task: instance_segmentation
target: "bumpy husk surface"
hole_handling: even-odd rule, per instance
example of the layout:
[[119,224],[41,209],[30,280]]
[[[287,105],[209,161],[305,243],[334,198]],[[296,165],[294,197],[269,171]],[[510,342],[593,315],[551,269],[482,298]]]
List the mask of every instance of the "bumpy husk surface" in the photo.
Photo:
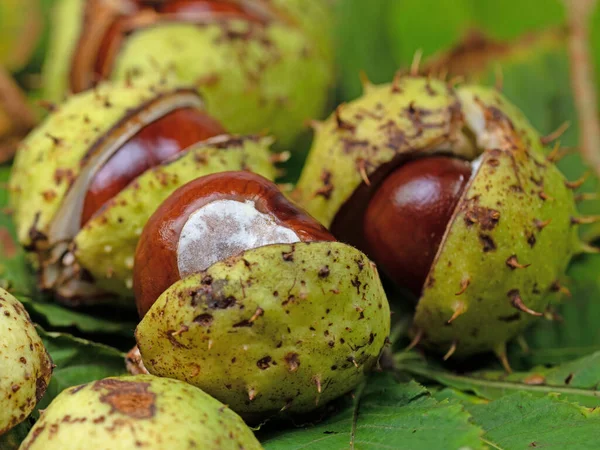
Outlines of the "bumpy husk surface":
[[0,435],[24,420],[32,411],[35,406],[44,394],[51,377],[52,369],[52,362],[23,305],[7,292],[0,289],[0,356]]
[[[271,138],[220,136],[191,147],[174,158],[142,174],[108,203],[82,228],[72,225],[80,211],[77,207],[69,211],[70,205],[81,202],[88,185],[81,182],[108,158],[107,148],[115,149],[144,125],[179,107],[191,107],[202,109],[204,104],[196,91],[182,86],[171,78],[150,78],[133,82],[106,82],[94,90],[75,95],[61,105],[23,141],[18,150],[10,181],[11,200],[19,241],[38,256],[36,262],[41,269],[42,287],[57,290],[61,272],[77,275],[83,268],[94,278],[94,284],[82,290],[64,289],[58,294],[66,299],[76,295],[78,302],[97,301],[105,290],[128,299],[132,297],[131,285],[134,252],[144,224],[161,202],[178,187],[195,178],[212,173],[230,170],[251,170],[273,180],[276,170],[270,160]],[[64,258],[66,252],[73,253],[73,258]]]
[[11,204],[19,240],[25,246],[36,245],[36,240],[42,241],[48,236],[50,224],[68,192],[87,161],[94,157],[104,143],[103,139],[135,110],[165,96],[175,93],[181,88],[170,82],[154,79],[141,81],[133,86],[125,82],[101,84],[96,90],[73,96],[62,104],[28,135],[18,148],[10,179]]
[[358,249],[336,242],[278,244],[253,249],[215,264],[208,269],[174,284],[158,299],[137,327],[136,337],[146,369],[157,375],[180,379],[197,386],[227,404],[246,419],[257,420],[284,410],[294,413],[309,411],[351,390],[376,363],[390,330],[390,309],[374,265]]
[[[275,2],[249,1],[270,9],[272,17],[266,25],[237,20],[211,20],[196,24],[181,22],[166,21],[140,29],[128,35],[118,53],[109,78],[120,79],[130,77],[132,73],[145,74],[173,70],[182,81],[195,85],[206,100],[208,111],[223,123],[230,132],[244,134],[268,130],[285,147],[303,129],[305,120],[321,115],[328,98],[328,92],[333,78],[331,32],[333,23],[331,7],[320,0],[279,0]],[[48,98],[58,100],[68,91],[68,80],[72,57],[80,33],[84,32],[83,20],[85,0],[63,0],[58,3],[54,18],[55,30],[54,41],[48,55],[45,74]],[[126,10],[124,4],[116,7]]]
[[[575,224],[577,215],[573,195],[563,176],[546,154],[539,135],[522,114],[495,89],[468,85],[456,89],[438,80],[400,75],[392,84],[377,86],[367,85],[363,97],[338,109],[336,114],[318,126],[314,145],[296,191],[297,199],[309,212],[343,236],[350,225],[360,231],[365,206],[381,180],[406,160],[431,154],[448,154],[473,161],[473,174],[456,208],[426,281],[416,311],[414,332],[421,335],[423,344],[443,353],[456,346],[455,355],[464,356],[492,348],[501,354],[505,342],[520,332],[547,308],[572,256],[580,250]],[[520,305],[530,309],[529,314]]]
[[249,170],[272,180],[276,177],[275,169],[270,160],[269,148],[272,142],[271,138],[220,136],[191,147],[177,158],[169,161],[146,172],[111,200],[102,211],[84,226],[74,240],[76,258],[94,277],[98,286],[126,297],[131,297],[134,253],[144,225],[155,210],[176,189],[195,178],[214,173],[233,170]]
[[258,450],[263,448],[240,417],[224,405],[197,388],[176,380],[155,377],[148,375],[105,379],[67,389],[52,401],[20,447],[29,450],[77,450],[87,448],[96,450],[163,449]]

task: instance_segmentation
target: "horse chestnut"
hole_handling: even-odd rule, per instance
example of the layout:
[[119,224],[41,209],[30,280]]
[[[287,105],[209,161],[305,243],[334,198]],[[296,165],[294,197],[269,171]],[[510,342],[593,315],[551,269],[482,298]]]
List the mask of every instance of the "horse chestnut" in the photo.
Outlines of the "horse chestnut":
[[147,170],[160,164],[193,144],[225,132],[221,124],[201,110],[187,107],[175,110],[148,124],[119,148],[95,174],[88,187],[84,202],[81,222],[82,226],[89,221],[93,214],[129,184],[133,180]]
[[96,59],[90,58],[89,47],[84,40],[79,46],[74,57],[79,63],[75,63],[71,68],[70,80],[74,92],[79,92],[88,88],[97,81],[109,77],[120,48],[128,34],[139,27],[139,22],[143,22],[146,27],[162,21],[185,20],[194,22],[215,21],[236,18],[264,24],[267,17],[257,15],[237,2],[210,0],[176,0],[148,4],[139,6],[152,6],[152,9],[140,9],[131,14],[116,14],[112,15],[110,24],[99,21],[94,21],[89,25],[90,29],[84,36],[90,39],[98,40],[98,34],[103,34],[98,41],[99,45],[95,54]]
[[201,390],[180,381],[145,375],[106,378],[66,388],[56,396],[44,411],[22,443],[21,448],[31,450],[70,450],[93,449],[129,450],[134,448],[147,450],[182,449],[225,450],[264,450],[259,442],[240,417],[224,405]]
[[155,74],[176,74],[182,83],[195,87],[206,101],[208,112],[233,133],[246,134],[268,131],[277,137],[277,142],[283,147],[287,147],[304,128],[304,120],[321,115],[326,104],[333,75],[333,55],[330,31],[333,20],[331,6],[320,0],[163,0],[82,0],[60,2],[53,17],[49,47],[44,68],[44,98],[54,102],[62,100],[67,93],[88,90],[103,80],[133,80]]
[[213,264],[249,249],[271,244],[336,240],[325,228],[288,200],[275,184],[261,176],[248,172],[223,172],[198,178],[175,191],[156,211],[148,221],[141,236],[136,252],[134,268],[134,290],[139,313],[142,318],[158,297],[169,287],[181,278],[205,270]]
[[576,225],[590,220],[578,216],[572,191],[576,185],[566,181],[544,149],[545,141],[516,108],[496,90],[478,86],[452,87],[439,80],[411,75],[398,75],[393,83],[377,86],[366,83],[363,97],[340,107],[326,122],[316,124],[315,140],[295,193],[297,201],[311,214],[331,229],[334,236],[365,251],[395,283],[412,291],[418,298],[412,334],[426,347],[451,355],[464,356],[493,349],[506,362],[504,344],[542,314],[560,288],[560,284],[571,257],[585,248],[579,240]]
[[16,425],[23,421],[32,411],[44,395],[50,380],[53,368],[53,363],[29,315],[22,304],[4,289],[0,288],[0,332],[3,338],[3,342],[0,346],[0,361],[2,361],[2,371],[0,377],[0,436]]
[[354,388],[377,361],[390,330],[390,310],[375,267],[360,250],[339,242],[314,219],[288,200],[273,183],[255,174],[237,171],[214,174],[199,178],[179,188],[157,209],[144,228],[136,253],[134,268],[134,287],[137,305],[142,319],[136,330],[136,338],[143,365],[137,361],[133,370],[146,370],[151,374],[178,379],[195,385],[226,404],[247,420],[260,420],[282,412],[307,412]]
[[150,78],[136,81],[101,83],[95,90],[76,94],[59,106],[20,144],[10,179],[11,200],[19,241],[37,257],[41,288],[54,291],[60,300],[69,304],[94,303],[105,301],[133,304],[132,277],[135,248],[145,222],[164,199],[178,187],[199,176],[229,170],[252,170],[269,177],[275,176],[269,138],[245,137],[224,135],[222,126],[205,111],[203,102],[195,89],[180,87],[178,80]]

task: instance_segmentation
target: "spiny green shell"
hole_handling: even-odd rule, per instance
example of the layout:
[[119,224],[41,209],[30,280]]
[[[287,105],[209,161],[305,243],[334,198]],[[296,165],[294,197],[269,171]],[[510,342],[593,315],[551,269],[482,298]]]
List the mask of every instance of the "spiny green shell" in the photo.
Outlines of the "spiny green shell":
[[0,435],[24,420],[32,411],[45,392],[52,373],[52,362],[23,305],[5,290],[0,288]]
[[[203,108],[203,103],[196,91],[181,86],[171,78],[151,78],[132,82],[106,82],[94,90],[72,96],[31,133],[19,147],[10,180],[11,200],[20,243],[41,253],[42,272],[41,277],[43,287],[55,289],[64,297],[98,297],[98,288],[127,297],[132,297],[131,285],[134,251],[144,224],[161,202],[178,187],[199,176],[226,170],[252,170],[272,180],[276,170],[270,160],[269,148],[272,142],[269,138],[222,136],[208,140],[181,153],[175,158],[143,174],[120,193],[80,229],[74,217],[81,213],[77,208],[69,209],[83,199],[88,186],[83,181],[106,161],[107,149],[116,149],[145,125],[179,107]],[[73,251],[78,265],[94,277],[94,290],[86,289],[87,293],[63,294],[56,284],[56,271],[64,271],[67,266],[60,266],[71,241],[75,244]],[[44,261],[54,261],[49,268]]]
[[[208,112],[222,122],[230,132],[244,134],[266,131],[275,135],[282,146],[287,146],[303,128],[305,121],[322,114],[332,79],[331,35],[332,21],[330,8],[320,0],[287,0],[276,5],[283,9],[275,14],[281,17],[264,26],[237,20],[199,24],[164,22],[133,33],[126,38],[114,63],[111,78],[122,79],[134,73],[153,73],[173,69],[183,82],[195,84],[206,101]],[[56,99],[64,95],[71,59],[77,40],[72,38],[82,32],[82,0],[61,0],[55,20],[57,26],[55,47],[57,55],[49,51],[46,78],[48,97]],[[72,41],[67,44],[67,33]]]
[[98,450],[162,449],[259,450],[263,448],[240,417],[227,407],[199,389],[180,381],[146,375],[105,379],[67,389],[56,397],[29,433],[21,448],[31,450],[76,450],[87,448]]
[[432,153],[451,154],[473,160],[474,173],[457,206],[430,272],[417,307],[414,329],[422,335],[422,343],[444,353],[456,345],[455,355],[466,355],[489,349],[500,351],[505,342],[524,329],[535,318],[513,306],[520,301],[531,310],[544,312],[573,254],[579,251],[579,244],[572,218],[577,216],[573,195],[562,175],[551,161],[547,160],[539,135],[519,110],[494,89],[472,86],[455,89],[439,81],[407,76],[397,78],[393,84],[367,87],[363,97],[339,109],[337,114],[318,126],[314,145],[296,191],[296,197],[308,212],[329,226],[346,201],[355,213],[353,227],[361,227],[362,216],[355,196],[358,188],[367,193],[364,177],[370,181],[370,196],[385,176],[407,158]]
[[[323,0],[319,1],[311,0],[268,0],[280,14],[284,15],[294,23],[304,30],[307,35],[311,37],[313,43],[317,45],[324,58],[328,59],[333,57],[334,49],[332,36],[333,32],[332,28],[333,22],[333,8],[336,0]],[[264,4],[264,0],[249,0],[249,3]]]
[[[577,230],[571,219],[577,215],[572,192],[565,184],[565,179],[553,163],[546,160],[539,136],[519,112],[493,90],[477,87],[464,87],[457,92],[472,126],[478,113],[485,121],[486,135],[478,144],[485,148],[478,170],[463,194],[428,278],[416,311],[414,326],[425,331],[423,343],[444,352],[456,341],[456,355],[466,355],[489,349],[501,351],[501,346],[529,325],[535,317],[516,309],[512,303],[517,295],[529,309],[544,313],[574,253],[579,252]],[[459,316],[448,325],[450,318],[458,312]],[[516,263],[526,267],[514,267]]]
[[[313,146],[296,188],[295,197],[309,213],[326,226],[330,226],[337,212],[363,181],[360,171],[361,165],[370,179],[375,171],[383,165],[399,158],[420,152],[435,152],[452,150],[457,154],[471,159],[475,154],[474,149],[459,139],[462,125],[457,97],[449,94],[448,86],[441,81],[418,78],[402,78],[398,83],[377,86],[367,85],[365,95],[349,104],[340,105],[336,113],[317,126]],[[412,107],[428,112],[419,117]],[[445,145],[450,137],[456,139],[456,143]]]
[[143,227],[151,215],[166,198],[179,187],[196,178],[209,174],[231,170],[250,170],[272,180],[275,176],[275,169],[270,160],[269,147],[273,141],[269,138],[241,137],[227,137],[223,136],[198,144],[181,154],[179,158],[169,161],[146,172],[112,199],[102,211],[85,224],[75,239],[75,255],[80,264],[87,269],[94,277],[96,284],[107,291],[114,292],[126,297],[131,297],[134,253]]
[[83,167],[82,160],[92,154],[95,143],[101,141],[125,117],[133,110],[160,97],[180,90],[170,84],[141,80],[133,85],[126,83],[104,83],[94,90],[72,96],[30,133],[18,148],[10,179],[11,203],[19,240],[25,246],[32,245],[32,236],[41,234],[48,235],[50,225],[64,198]]
[[162,294],[137,327],[136,336],[144,364],[151,373],[183,380],[199,387],[228,405],[245,418],[270,415],[283,409],[295,412],[309,411],[353,389],[376,362],[390,330],[390,309],[374,265],[358,250],[338,242],[279,244],[253,249],[215,264],[205,271],[179,281]]

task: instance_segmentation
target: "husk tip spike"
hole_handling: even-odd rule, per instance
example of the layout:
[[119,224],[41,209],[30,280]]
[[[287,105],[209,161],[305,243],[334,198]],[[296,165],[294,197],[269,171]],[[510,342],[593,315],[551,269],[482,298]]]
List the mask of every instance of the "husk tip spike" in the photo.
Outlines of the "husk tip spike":
[[571,220],[571,224],[574,225],[592,224],[600,222],[600,215],[593,215],[591,216],[586,216],[572,217]]
[[416,76],[419,74],[420,66],[423,55],[423,50],[420,48],[415,51],[415,52],[410,68],[410,75],[412,76]]
[[506,343],[502,342],[502,343],[496,345],[495,349],[494,347],[494,352],[502,365],[507,374],[513,373],[510,364],[508,360],[506,349]]
[[457,342],[458,341],[454,340],[451,345],[449,349],[445,355],[444,354],[443,360],[446,361],[456,352],[457,346]]
[[600,253],[600,248],[586,242],[580,240],[577,253],[582,254],[596,254]]
[[413,349],[419,344],[422,339],[424,335],[424,333],[422,329],[418,329],[409,345],[405,348],[405,351],[409,351]]
[[370,80],[365,70],[360,70],[359,73],[359,79],[364,93],[366,93],[370,88],[373,84]]
[[520,311],[533,316],[539,317],[543,315],[542,313],[533,310],[527,307],[524,302],[520,295],[520,293],[516,290],[512,290],[514,291],[510,291],[508,295],[511,301],[512,306]]
[[575,190],[581,187],[586,181],[589,177],[591,172],[587,171],[578,179],[573,181],[565,181],[565,185],[568,189]]
[[464,314],[467,310],[466,305],[465,307],[464,303],[461,302],[457,304],[456,303],[453,313],[451,317],[446,323],[450,324],[460,316]]
[[540,138],[540,141],[542,145],[547,145],[552,142],[560,138],[567,130],[570,126],[570,122],[569,121],[565,121],[555,130],[549,134]]

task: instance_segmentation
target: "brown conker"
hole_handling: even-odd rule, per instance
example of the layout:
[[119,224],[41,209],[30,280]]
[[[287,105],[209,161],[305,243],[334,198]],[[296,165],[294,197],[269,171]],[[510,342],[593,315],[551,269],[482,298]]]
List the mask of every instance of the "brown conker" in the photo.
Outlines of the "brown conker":
[[193,144],[226,132],[220,123],[202,111],[195,108],[179,108],[152,122],[144,127],[113,154],[110,158],[95,174],[89,186],[85,197],[81,220],[82,226],[89,221],[98,210],[132,181],[148,169],[157,165]]
[[317,221],[289,200],[285,196],[274,183],[259,175],[250,172],[239,171],[219,173],[201,177],[181,187],[165,200],[148,221],[142,233],[135,255],[133,287],[139,314],[142,318],[159,296],[175,282],[188,275],[202,271],[214,263],[249,249],[271,244],[318,241],[335,241],[334,237]]
[[364,235],[369,254],[384,273],[388,275],[396,284],[409,288],[415,295],[419,296],[447,227],[462,193],[471,175],[471,166],[468,162],[451,157],[438,156],[422,158],[407,162],[387,176],[377,189],[368,204],[364,218]]

